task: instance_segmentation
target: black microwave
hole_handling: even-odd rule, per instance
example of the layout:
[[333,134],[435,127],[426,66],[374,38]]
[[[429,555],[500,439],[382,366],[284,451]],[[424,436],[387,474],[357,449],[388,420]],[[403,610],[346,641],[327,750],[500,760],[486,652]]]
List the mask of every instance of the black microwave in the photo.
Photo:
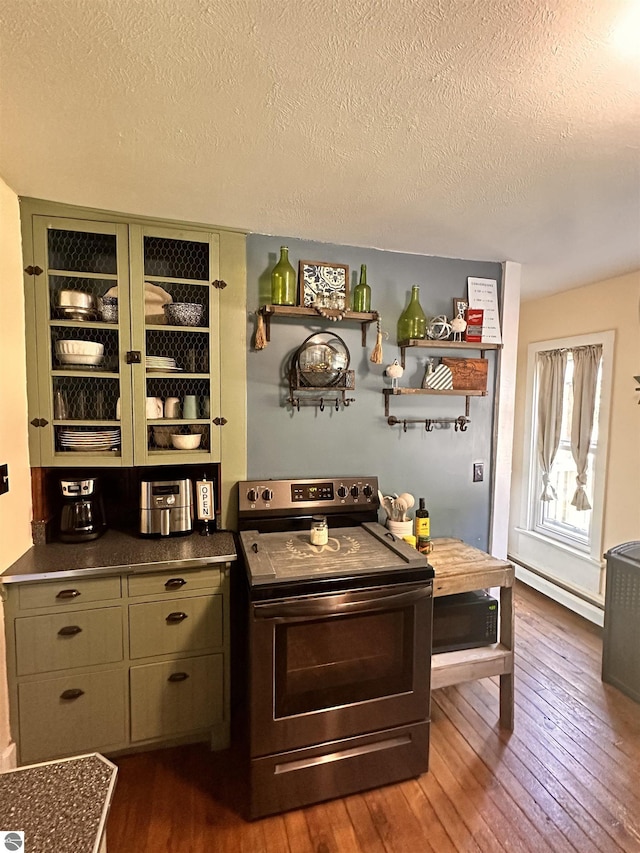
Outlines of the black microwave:
[[498,600],[484,591],[475,591],[433,598],[433,637],[432,650],[434,654],[449,651],[485,646],[497,642],[498,626]]

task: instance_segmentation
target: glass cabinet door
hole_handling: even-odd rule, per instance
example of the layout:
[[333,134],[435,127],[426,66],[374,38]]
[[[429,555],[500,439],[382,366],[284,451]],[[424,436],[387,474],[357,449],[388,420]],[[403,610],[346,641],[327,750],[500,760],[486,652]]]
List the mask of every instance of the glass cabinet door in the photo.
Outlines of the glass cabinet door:
[[220,389],[218,329],[219,311],[218,291],[211,283],[218,278],[218,235],[202,232],[135,225],[130,227],[133,348],[141,352],[141,363],[133,365],[135,459],[137,464],[190,463],[201,461],[218,461],[220,457],[220,428],[212,422],[219,414]]
[[30,422],[37,430],[32,436],[39,448],[41,465],[129,465],[133,463],[131,423],[119,415],[131,410],[131,385],[122,374],[121,354],[129,349],[130,326],[127,229],[126,225],[35,217],[34,240],[34,259],[43,272],[34,277],[36,324],[36,341],[38,367],[38,423]]

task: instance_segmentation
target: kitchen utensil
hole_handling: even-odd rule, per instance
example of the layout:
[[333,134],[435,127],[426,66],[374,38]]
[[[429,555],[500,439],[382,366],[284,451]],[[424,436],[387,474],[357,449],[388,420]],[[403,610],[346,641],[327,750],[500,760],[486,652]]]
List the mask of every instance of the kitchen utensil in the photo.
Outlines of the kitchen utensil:
[[178,397],[166,397],[164,404],[164,418],[170,418],[174,419],[180,417],[180,401]]
[[91,341],[66,339],[56,340],[55,347],[56,353],[61,354],[86,355],[102,355],[104,351],[104,344]]
[[202,435],[200,434],[171,434],[171,441],[174,448],[184,450],[192,450],[196,449],[200,446]]
[[[173,302],[172,296],[162,288],[149,282],[145,282],[144,289],[144,302],[145,320],[146,324],[166,324],[166,319],[162,307],[164,304]],[[116,285],[108,290],[104,296],[118,298],[118,286]]]
[[183,419],[194,419],[198,418],[198,401],[196,395],[186,395],[183,400],[182,415]]
[[90,293],[82,291],[71,290],[65,289],[58,292],[55,298],[55,307],[58,315],[67,319],[86,320],[94,319],[96,314],[96,301],[94,296]]
[[404,519],[400,520],[407,520],[406,511],[412,508],[415,504],[415,500],[412,494],[407,493],[403,493],[399,495],[397,500],[402,502],[404,505]]
[[167,322],[171,325],[190,326],[202,326],[204,317],[204,306],[197,303],[167,303],[162,306],[164,311]]
[[149,419],[163,418],[163,400],[159,397],[146,397],[146,417]]

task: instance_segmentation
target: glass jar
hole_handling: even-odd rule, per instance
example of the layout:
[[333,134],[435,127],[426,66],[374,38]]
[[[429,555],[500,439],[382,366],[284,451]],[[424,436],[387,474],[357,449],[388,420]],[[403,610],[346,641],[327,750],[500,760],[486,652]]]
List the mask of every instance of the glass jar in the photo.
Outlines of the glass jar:
[[328,528],[326,516],[322,515],[312,516],[310,534],[310,542],[314,545],[326,545],[328,542]]
[[288,258],[288,247],[282,246],[280,250],[280,259],[274,267],[271,273],[271,298],[272,304],[279,305],[296,305],[296,273]]
[[427,318],[420,304],[419,297],[419,286],[412,286],[412,293],[410,301],[407,307],[401,315],[398,321],[397,333],[398,341],[414,339],[424,339],[426,334],[426,326]]

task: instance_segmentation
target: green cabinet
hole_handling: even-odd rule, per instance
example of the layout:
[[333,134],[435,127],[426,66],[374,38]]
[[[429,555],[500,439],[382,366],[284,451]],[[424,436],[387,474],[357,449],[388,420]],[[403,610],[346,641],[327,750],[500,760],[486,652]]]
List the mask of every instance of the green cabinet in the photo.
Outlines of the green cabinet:
[[5,617],[11,730],[18,747],[20,763],[42,761],[90,751],[122,752],[148,744],[161,745],[207,739],[215,750],[229,745],[229,563],[197,568],[162,570],[146,573],[5,584]]
[[[186,462],[219,462],[221,457],[220,362],[220,242],[220,233],[147,224],[107,222],[36,215],[31,220],[33,263],[27,267],[27,287],[32,307],[33,333],[29,350],[35,362],[29,373],[37,378],[30,395],[31,450],[32,464],[47,466],[180,464]],[[199,446],[186,449],[174,447],[172,435],[186,435]]]

